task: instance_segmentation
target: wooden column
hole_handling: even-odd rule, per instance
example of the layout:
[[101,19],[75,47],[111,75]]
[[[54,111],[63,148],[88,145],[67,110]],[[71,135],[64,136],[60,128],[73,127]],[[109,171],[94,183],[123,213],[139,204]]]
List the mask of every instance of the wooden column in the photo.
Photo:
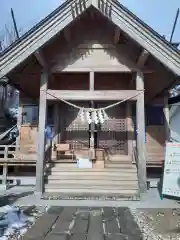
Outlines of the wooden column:
[[165,131],[166,141],[169,141],[170,139],[170,132],[169,123],[170,119],[169,110],[168,101],[168,97],[164,97],[164,107],[163,109],[165,121],[164,126],[165,124],[164,128],[165,126]]
[[45,134],[46,120],[47,102],[46,97],[46,93],[48,81],[48,73],[44,70],[41,75],[40,84],[40,90],[39,109],[39,124],[38,139],[37,154],[36,173],[36,193],[40,194],[43,192],[44,184],[44,167],[45,147]]
[[[91,123],[90,129],[91,133],[90,142],[90,155],[92,159],[95,159],[95,144],[94,137],[95,139],[94,133],[95,127],[95,123]],[[94,72],[90,72],[90,76],[89,87],[90,91],[94,91]],[[94,101],[91,100],[91,107],[94,108]]]
[[127,129],[127,136],[128,140],[127,144],[128,150],[128,155],[132,156],[132,149],[133,135],[132,120],[132,108],[131,103],[129,100],[126,105],[126,113]]
[[19,134],[17,138],[16,139],[16,152],[19,152],[20,150],[19,145],[20,147],[20,136],[22,121],[22,117],[23,107],[21,102],[19,101],[18,115],[17,122],[17,126]]
[[[145,116],[144,97],[144,92],[139,95],[138,94],[136,105],[136,112],[137,132],[137,148],[138,164],[137,162],[138,168],[138,173],[140,192],[142,193],[146,191],[147,190],[146,173],[146,157],[145,138]],[[142,72],[137,72],[136,81],[136,89],[139,90],[144,90],[144,77]]]
[[59,104],[57,103],[55,103],[54,108],[54,131],[55,135],[54,138],[55,143],[58,143],[59,127]]
[[55,150],[54,147],[55,144],[58,144],[59,136],[59,105],[60,104],[56,103],[54,105],[54,136],[52,150],[52,158],[54,158],[55,160],[56,156],[56,151],[53,150]]

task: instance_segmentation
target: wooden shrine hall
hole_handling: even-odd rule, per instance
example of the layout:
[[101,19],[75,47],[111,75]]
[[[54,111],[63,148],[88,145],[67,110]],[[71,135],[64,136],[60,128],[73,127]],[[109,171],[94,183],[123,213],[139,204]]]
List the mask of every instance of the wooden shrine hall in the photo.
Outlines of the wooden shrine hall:
[[[164,145],[169,136],[167,103],[170,89],[179,82],[180,70],[180,57],[179,50],[172,45],[123,6],[116,0],[73,0],[65,2],[57,9],[14,43],[0,55],[0,78],[6,76],[11,84],[15,86],[20,92],[20,100],[18,124],[20,134],[16,142],[13,158],[4,157],[0,159],[1,164],[4,168],[13,163],[20,167],[22,165],[36,165],[36,193],[83,196],[107,196],[130,197],[137,196],[147,190],[147,180],[146,171],[147,167],[155,168],[163,166],[164,156]],[[45,130],[47,126],[51,128],[53,139],[47,139]],[[99,120],[92,120],[93,111]],[[7,171],[3,170],[4,178],[8,175]],[[85,109],[84,117],[80,116]],[[9,146],[5,146],[8,152]]]

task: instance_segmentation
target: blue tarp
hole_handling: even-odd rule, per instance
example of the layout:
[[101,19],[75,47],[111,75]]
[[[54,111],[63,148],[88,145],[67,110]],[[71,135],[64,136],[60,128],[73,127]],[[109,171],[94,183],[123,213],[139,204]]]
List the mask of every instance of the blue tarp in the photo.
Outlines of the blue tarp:
[[52,141],[54,136],[52,132],[51,127],[47,126],[45,129],[45,135],[47,139]]

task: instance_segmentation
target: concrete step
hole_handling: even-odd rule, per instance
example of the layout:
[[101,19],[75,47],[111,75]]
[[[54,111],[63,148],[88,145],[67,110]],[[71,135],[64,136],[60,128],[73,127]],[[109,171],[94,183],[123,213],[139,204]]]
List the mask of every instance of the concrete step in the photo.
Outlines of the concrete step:
[[127,181],[138,181],[137,174],[124,174],[124,176],[116,174],[117,175],[109,174],[98,175],[92,174],[86,174],[86,176],[83,172],[81,175],[79,171],[79,173],[73,174],[71,173],[70,175],[69,173],[63,174],[61,172],[61,174],[45,176],[45,179],[50,180],[80,180],[84,179],[89,180],[97,180],[120,181],[126,180]]
[[97,179],[111,178],[122,179],[126,178],[129,179],[135,179],[137,177],[137,173],[135,172],[117,172],[113,173],[109,172],[75,172],[77,171],[73,172],[66,171],[66,172],[61,171],[57,172],[56,171],[52,172],[47,172],[46,177],[48,176],[49,178],[50,176],[54,179],[59,177],[60,175],[62,178],[62,179],[66,178],[70,179],[79,178],[85,178],[92,179],[90,178]]
[[115,197],[119,196],[124,198],[125,197],[132,197],[138,195],[138,191],[135,189],[123,189],[125,190],[119,189],[114,190],[112,189],[79,189],[81,188],[75,189],[71,188],[67,189],[60,189],[62,188],[57,189],[45,188],[45,192],[47,193],[51,193],[51,196],[66,196],[64,195],[73,196],[92,196],[90,197],[97,196],[104,196]]
[[128,155],[123,155],[117,154],[115,155],[110,155],[108,156],[108,160],[113,161],[122,161],[120,160],[127,161],[131,161],[132,160],[132,156]]
[[125,165],[123,164],[132,165],[132,161],[128,160],[117,160],[119,161],[115,160],[107,160],[106,159],[105,164],[120,164]]
[[82,181],[79,184],[75,183],[76,184],[69,183],[71,184],[62,184],[60,185],[59,183],[55,184],[49,184],[51,183],[45,184],[45,189],[53,189],[56,193],[56,190],[61,189],[88,189],[105,190],[109,189],[114,190],[138,190],[138,185],[110,185],[112,184],[106,185],[97,185],[87,184],[83,184]]
[[59,186],[64,185],[69,185],[74,186],[81,185],[86,186],[88,187],[92,185],[95,186],[101,186],[106,187],[111,186],[115,187],[116,186],[121,188],[121,186],[126,186],[137,187],[138,183],[136,179],[136,181],[132,180],[103,180],[94,180],[90,179],[90,180],[81,178],[83,179],[49,179],[45,181],[47,182],[45,183],[54,185],[58,184]]
[[54,165],[53,166],[57,168],[77,168],[77,163],[62,163],[56,162],[52,164]]
[[117,189],[116,190],[110,189],[97,189],[99,190],[93,189],[72,189],[74,188],[68,189],[55,189],[45,188],[45,192],[48,193],[52,193],[53,196],[57,196],[58,194],[61,196],[65,195],[72,196],[92,196],[90,197],[97,196],[110,196],[114,197],[116,196],[130,197],[138,195],[138,191],[135,189],[123,189],[125,190]]
[[66,171],[69,175],[72,174],[82,173],[86,175],[87,174],[95,174],[100,175],[104,174],[106,175],[111,174],[112,171],[113,175],[115,175],[116,174],[120,176],[120,175],[130,173],[137,173],[137,171],[136,167],[128,168],[122,168],[118,169],[114,168],[95,169],[97,168],[92,169],[88,169],[74,168],[69,168],[58,166],[60,167],[55,166],[50,169],[47,170],[47,172],[51,172],[51,173],[55,172],[55,173],[59,172],[61,174],[66,174]]
[[123,163],[122,164],[120,163],[105,163],[105,168],[112,168],[127,169],[136,169],[136,166],[135,165],[131,163],[132,164],[125,163],[127,164]]
[[54,159],[51,161],[55,164],[56,163],[60,164],[64,164],[65,163],[66,164],[71,163],[75,163],[76,165],[77,161],[76,159]]

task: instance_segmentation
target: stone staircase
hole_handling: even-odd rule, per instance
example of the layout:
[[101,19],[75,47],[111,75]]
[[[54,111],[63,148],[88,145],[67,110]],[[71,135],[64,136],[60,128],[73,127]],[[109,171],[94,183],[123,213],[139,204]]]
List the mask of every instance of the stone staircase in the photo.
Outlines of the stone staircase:
[[128,198],[132,198],[138,195],[138,184],[137,171],[136,167],[130,160],[130,158],[125,158],[121,161],[116,159],[110,159],[105,162],[105,169],[98,169],[94,168],[90,169],[83,169],[77,168],[76,162],[71,161],[67,162],[62,160],[60,162],[56,162],[47,172],[45,176],[45,193],[50,195],[71,196],[92,196],[102,196],[111,197]]

